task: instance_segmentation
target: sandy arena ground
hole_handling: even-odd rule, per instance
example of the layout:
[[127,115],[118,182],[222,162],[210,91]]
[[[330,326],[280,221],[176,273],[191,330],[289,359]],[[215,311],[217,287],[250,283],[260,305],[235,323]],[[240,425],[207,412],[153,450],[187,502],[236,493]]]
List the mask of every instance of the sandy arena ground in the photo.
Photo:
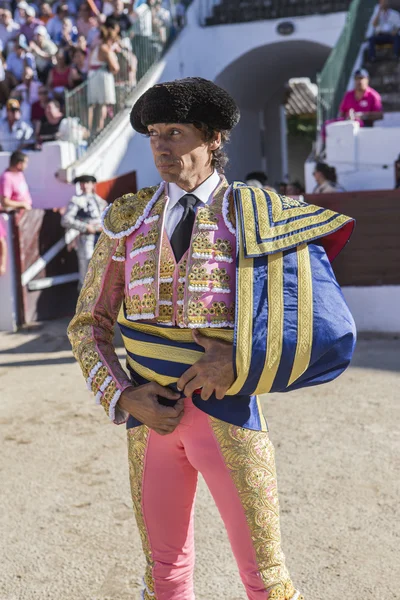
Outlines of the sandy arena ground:
[[[58,321],[14,334],[0,334],[0,507],[0,600],[138,600],[143,566],[139,537],[134,522],[129,491],[124,428],[111,425],[86,390],[82,376],[71,355],[65,333],[66,321]],[[294,581],[308,600],[393,600],[400,597],[399,420],[400,414],[400,339],[361,339],[351,369],[334,384],[289,394],[264,397],[263,402],[277,454],[284,548]],[[196,587],[198,600],[245,600],[222,524],[203,481],[197,497],[197,554]]]

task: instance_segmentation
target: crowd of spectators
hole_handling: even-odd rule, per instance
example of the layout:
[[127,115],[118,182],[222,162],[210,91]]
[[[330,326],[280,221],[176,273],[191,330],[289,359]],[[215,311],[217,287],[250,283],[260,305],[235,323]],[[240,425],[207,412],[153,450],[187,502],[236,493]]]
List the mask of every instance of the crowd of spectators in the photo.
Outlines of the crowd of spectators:
[[42,142],[59,139],[65,112],[65,94],[87,81],[87,117],[83,135],[89,137],[94,126],[93,113],[99,114],[95,129],[102,129],[107,115],[113,114],[116,97],[116,84],[122,64],[124,68],[124,85],[134,86],[138,76],[142,76],[152,62],[152,54],[165,44],[170,34],[184,26],[187,1],[170,3],[163,0],[57,0],[50,2],[35,0],[35,2],[0,0],[0,150],[12,152],[19,149],[40,149]]

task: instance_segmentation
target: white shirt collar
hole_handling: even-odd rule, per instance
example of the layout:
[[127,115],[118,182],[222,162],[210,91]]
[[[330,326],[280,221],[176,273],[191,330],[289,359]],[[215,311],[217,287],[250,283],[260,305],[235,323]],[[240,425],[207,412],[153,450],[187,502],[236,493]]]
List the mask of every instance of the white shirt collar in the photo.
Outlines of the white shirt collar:
[[[196,195],[199,200],[205,204],[207,203],[220,182],[220,177],[216,171],[207,179],[197,188],[190,193]],[[168,210],[172,210],[179,201],[187,192],[181,189],[177,184],[169,183],[168,186],[168,193],[169,199],[168,206]]]

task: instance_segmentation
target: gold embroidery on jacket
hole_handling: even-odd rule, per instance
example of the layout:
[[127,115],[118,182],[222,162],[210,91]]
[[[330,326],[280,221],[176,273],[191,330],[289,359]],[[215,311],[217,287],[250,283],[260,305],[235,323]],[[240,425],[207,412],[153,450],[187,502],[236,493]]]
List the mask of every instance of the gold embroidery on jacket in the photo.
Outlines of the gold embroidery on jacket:
[[145,425],[128,429],[128,453],[131,493],[136,520],[141,540],[146,562],[146,569],[144,579],[145,588],[143,592],[143,598],[150,600],[156,600],[154,581],[152,572],[154,567],[154,563],[143,511],[143,499],[142,494],[145,463],[147,445],[150,431]]
[[249,430],[209,417],[210,423],[226,466],[229,471],[240,499],[246,518],[253,543],[260,575],[270,599],[283,600],[291,600],[296,593],[285,564],[285,558],[281,548],[281,537],[279,517],[279,509],[274,452],[274,448],[267,433]]

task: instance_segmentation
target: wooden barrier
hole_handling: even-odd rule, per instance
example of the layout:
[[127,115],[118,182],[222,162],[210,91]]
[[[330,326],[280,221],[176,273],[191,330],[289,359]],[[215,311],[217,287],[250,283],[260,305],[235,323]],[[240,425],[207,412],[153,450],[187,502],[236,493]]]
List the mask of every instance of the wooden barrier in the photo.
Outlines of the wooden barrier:
[[310,194],[305,197],[306,202],[325,207],[350,216],[356,218],[356,226],[349,243],[332,265],[341,286],[367,286],[400,285],[400,190],[383,191],[373,191],[351,192],[329,194]]

